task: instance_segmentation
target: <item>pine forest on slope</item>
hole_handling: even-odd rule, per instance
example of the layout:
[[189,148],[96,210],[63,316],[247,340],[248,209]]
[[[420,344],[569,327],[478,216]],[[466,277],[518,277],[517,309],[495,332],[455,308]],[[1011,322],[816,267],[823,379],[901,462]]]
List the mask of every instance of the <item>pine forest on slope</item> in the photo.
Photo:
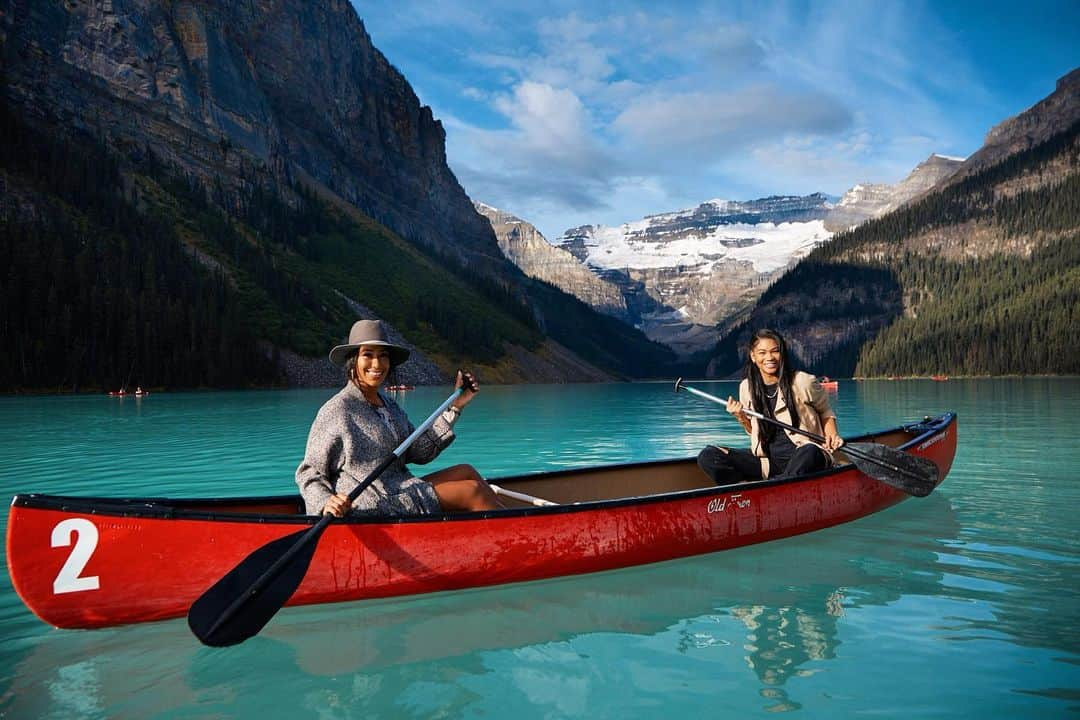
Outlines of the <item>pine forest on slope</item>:
[[834,237],[763,294],[749,320],[722,338],[711,364],[713,374],[723,376],[738,370],[738,353],[754,327],[772,326],[789,335],[796,353],[812,370],[833,376],[1077,374],[1080,367],[1080,121],[1040,144],[949,184],[913,204]]
[[[0,216],[7,270],[2,289],[5,301],[0,320],[13,349],[0,364],[0,388],[7,390],[82,390],[124,387],[134,375],[140,385],[158,387],[243,387],[284,383],[275,347],[307,356],[324,356],[329,342],[345,336],[357,314],[347,298],[354,297],[407,334],[410,342],[438,361],[446,374],[462,362],[486,367],[490,377],[499,378],[509,345],[536,351],[544,340],[533,313],[512,288],[446,268],[371,220],[337,211],[299,187],[300,204],[294,208],[256,187],[244,196],[219,185],[208,189],[144,151],[141,162],[125,168],[101,143],[65,140],[60,132],[44,133],[31,129],[5,110],[0,119],[7,142],[0,150],[3,180],[10,196]],[[610,368],[637,370],[666,359],[662,349],[629,360],[611,351],[620,342],[632,345],[637,339],[617,327],[580,325],[588,330],[576,349]],[[551,316],[572,325],[597,314],[560,292],[533,282],[527,290],[552,309]]]

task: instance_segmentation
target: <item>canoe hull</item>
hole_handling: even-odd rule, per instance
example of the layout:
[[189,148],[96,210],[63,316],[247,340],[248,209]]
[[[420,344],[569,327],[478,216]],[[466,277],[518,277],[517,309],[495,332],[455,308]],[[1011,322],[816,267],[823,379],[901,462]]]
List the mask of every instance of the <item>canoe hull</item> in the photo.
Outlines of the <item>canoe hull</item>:
[[[850,468],[804,479],[755,483],[596,503],[423,519],[333,522],[324,532],[304,580],[287,604],[300,605],[428,593],[594,572],[718,551],[818,530],[882,510],[909,497]],[[256,548],[312,524],[304,516],[245,517],[234,514],[140,512],[137,503],[122,511],[103,503],[99,508],[42,496],[15,497],[8,522],[7,555],[14,587],[27,606],[45,622],[61,628],[90,628],[158,620],[185,615],[192,602]],[[944,479],[957,447],[955,416],[948,416],[911,448],[911,452],[935,460]],[[662,474],[671,461],[642,465]]]

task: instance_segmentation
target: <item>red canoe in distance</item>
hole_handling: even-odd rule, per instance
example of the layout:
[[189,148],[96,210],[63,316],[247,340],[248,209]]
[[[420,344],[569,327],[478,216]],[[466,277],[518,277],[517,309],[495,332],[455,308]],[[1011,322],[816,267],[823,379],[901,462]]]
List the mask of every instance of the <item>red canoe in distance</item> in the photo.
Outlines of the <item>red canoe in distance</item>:
[[[716,487],[689,458],[567,470],[495,479],[500,487],[558,503],[540,508],[507,499],[508,510],[397,519],[362,518],[333,521],[323,533],[304,579],[288,604],[296,605],[399,596],[502,584],[607,570],[723,550],[818,530],[880,511],[910,497],[846,464],[809,476]],[[300,496],[188,500],[79,498],[28,494],[13,498],[7,529],[7,561],[13,584],[22,601],[43,621],[62,628],[93,628],[185,616],[192,602],[258,547],[315,524],[318,518],[302,515]],[[938,483],[950,469],[957,445],[957,418],[951,414],[849,440],[879,443],[931,460],[938,466]]]

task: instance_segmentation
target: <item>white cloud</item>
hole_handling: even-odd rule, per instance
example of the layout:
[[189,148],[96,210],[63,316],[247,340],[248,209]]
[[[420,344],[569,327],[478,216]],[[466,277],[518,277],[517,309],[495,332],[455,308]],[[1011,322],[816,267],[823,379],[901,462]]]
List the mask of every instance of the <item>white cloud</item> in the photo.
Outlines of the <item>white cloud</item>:
[[689,157],[702,161],[738,154],[738,148],[756,141],[781,138],[789,133],[829,135],[843,130],[851,121],[851,115],[841,104],[824,94],[793,94],[772,86],[755,86],[731,92],[718,91],[666,94],[661,91],[636,99],[615,120],[612,127],[619,134],[623,145],[642,148],[654,153],[673,156],[679,161]]
[[987,71],[964,52],[965,30],[950,28],[936,6],[917,0],[903,4],[839,0],[827,3],[768,0],[745,4],[546,1],[543,5],[524,5],[508,0],[448,0],[437,8],[413,0],[366,8],[380,20],[375,42],[396,63],[394,53],[379,43],[382,37],[393,39],[409,59],[407,75],[446,126],[449,162],[470,195],[534,221],[548,235],[582,223],[614,224],[695,204],[708,197],[748,199],[774,193],[842,192],[857,182],[896,182],[933,151],[961,154],[973,151],[989,123],[971,141],[958,130],[958,114],[970,122],[989,95],[981,82]]

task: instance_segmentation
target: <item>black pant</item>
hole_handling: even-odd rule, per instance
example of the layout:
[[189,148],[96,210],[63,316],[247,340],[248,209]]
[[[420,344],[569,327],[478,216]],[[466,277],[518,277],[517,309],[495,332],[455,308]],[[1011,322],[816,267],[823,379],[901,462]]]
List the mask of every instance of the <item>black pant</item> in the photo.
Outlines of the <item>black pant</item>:
[[[747,450],[708,446],[699,453],[697,461],[700,468],[718,485],[761,479],[761,459],[757,457]],[[824,451],[811,443],[798,448],[785,466],[770,460],[770,468],[769,477],[792,477],[828,468],[828,459]]]

